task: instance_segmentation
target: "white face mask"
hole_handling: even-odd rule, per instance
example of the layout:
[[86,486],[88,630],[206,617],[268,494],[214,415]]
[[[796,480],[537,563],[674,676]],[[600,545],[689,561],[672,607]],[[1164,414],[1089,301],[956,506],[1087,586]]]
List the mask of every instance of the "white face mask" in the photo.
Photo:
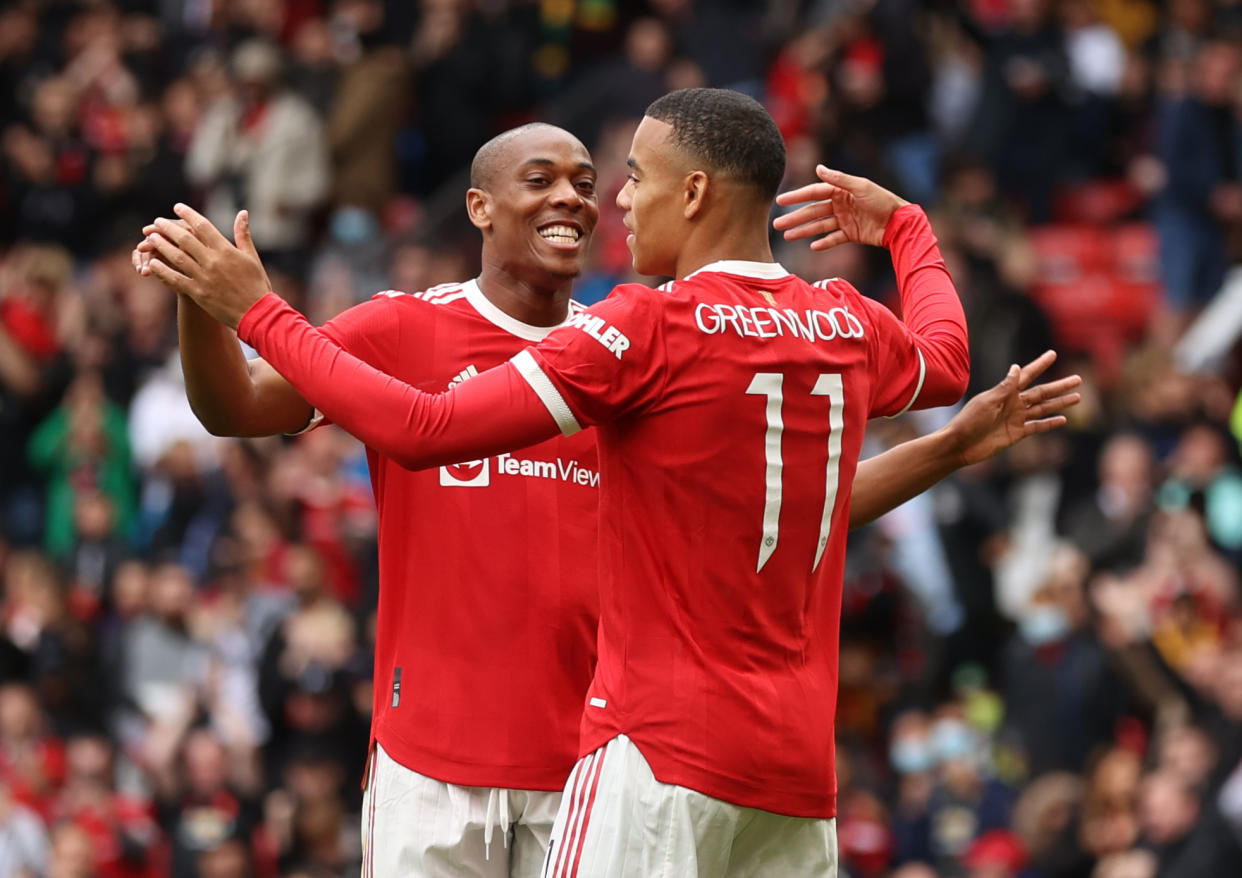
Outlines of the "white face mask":
[[980,744],[979,736],[968,724],[958,719],[946,718],[939,720],[934,724],[931,735],[931,746],[937,761],[945,761],[978,756]]
[[1069,618],[1063,608],[1053,605],[1042,604],[1029,607],[1019,622],[1019,633],[1030,645],[1039,646],[1063,640],[1070,630]]
[[890,763],[899,774],[912,774],[924,772],[930,770],[933,765],[933,756],[927,738],[921,735],[907,735],[893,741],[890,750]]

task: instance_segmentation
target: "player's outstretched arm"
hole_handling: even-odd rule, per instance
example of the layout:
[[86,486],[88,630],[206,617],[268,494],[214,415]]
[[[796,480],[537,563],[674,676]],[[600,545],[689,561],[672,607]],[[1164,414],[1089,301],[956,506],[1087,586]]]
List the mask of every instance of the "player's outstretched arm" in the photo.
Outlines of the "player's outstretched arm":
[[850,528],[864,525],[927,489],[961,467],[983,461],[1027,437],[1063,426],[1067,419],[1061,413],[1081,401],[1074,389],[1082,382],[1078,374],[1034,386],[1033,381],[1046,371],[1057,358],[1050,350],[1020,369],[1015,365],[1000,383],[972,398],[946,426],[929,435],[902,443],[875,457],[860,462],[853,485],[850,514]]
[[804,205],[773,222],[791,240],[821,235],[810,246],[823,250],[849,241],[884,247],[890,251],[901,300],[901,310],[920,359],[918,389],[908,407],[922,408],[955,403],[964,392],[969,375],[969,352],[965,317],[957,292],[942,258],[929,222],[922,210],[873,182],[818,165],[816,171],[821,181],[777,196],[781,205]]
[[[207,431],[220,436],[256,436],[298,432],[307,425],[314,411],[290,384],[262,359],[247,360],[233,332],[206,312],[192,299],[184,295],[177,295],[177,318],[180,353],[190,406]],[[152,276],[151,262],[156,253],[156,240],[164,234],[173,235],[186,229],[184,221],[158,220],[142,230],[146,236],[132,254],[134,268],[144,276]],[[235,238],[248,233],[248,215],[242,211],[235,222]],[[183,255],[164,258],[189,258]]]
[[493,368],[443,394],[428,394],[374,368],[349,353],[268,289],[267,279],[249,233],[242,228],[235,247],[207,219],[183,204],[175,208],[186,227],[163,221],[153,239],[156,255],[150,266],[152,274],[177,292],[190,297],[215,319],[238,330],[239,336],[256,348],[267,362],[289,381],[305,401],[378,452],[411,469],[471,460],[531,445],[556,435],[561,430],[544,402],[512,362]]

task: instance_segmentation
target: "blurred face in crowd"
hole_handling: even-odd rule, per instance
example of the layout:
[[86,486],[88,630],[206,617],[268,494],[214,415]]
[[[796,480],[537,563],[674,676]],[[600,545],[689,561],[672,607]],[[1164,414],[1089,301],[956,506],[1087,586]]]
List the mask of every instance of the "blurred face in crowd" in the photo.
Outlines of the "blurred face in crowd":
[[1103,504],[1109,514],[1132,516],[1142,511],[1151,495],[1153,457],[1151,449],[1147,442],[1137,436],[1123,435],[1110,440],[1105,446],[1100,456],[1099,471]]
[[96,735],[85,735],[70,739],[67,748],[67,763],[70,776],[74,779],[104,786],[111,785],[112,748],[108,740],[104,737]]
[[1140,818],[1145,838],[1158,845],[1168,844],[1181,840],[1189,833],[1198,817],[1200,808],[1198,798],[1171,772],[1161,770],[1147,777],[1143,783],[1140,795]]
[[82,828],[72,822],[62,822],[53,830],[50,841],[50,852],[46,873],[47,878],[91,878],[96,874],[95,869],[93,845],[90,838]]
[[191,790],[198,795],[209,795],[225,787],[227,780],[227,754],[222,744],[209,730],[197,730],[189,735],[185,743],[184,752],[185,779]]
[[1191,726],[1170,730],[1161,740],[1159,751],[1159,763],[1161,768],[1170,771],[1189,787],[1196,787],[1205,781],[1216,763],[1216,755],[1215,748],[1210,738],[1201,729]]
[[198,878],[248,878],[252,873],[249,853],[240,841],[231,840],[222,843],[202,853],[198,861]]
[[183,621],[189,610],[193,595],[194,589],[190,573],[186,569],[174,564],[163,564],[155,573],[151,587],[151,610],[161,619],[170,623],[177,624]]
[[503,273],[539,288],[556,288],[580,274],[587,248],[599,217],[596,189],[596,170],[584,145],[576,138],[556,126],[539,126],[522,131],[502,143],[487,166],[484,178],[468,191],[467,206],[472,223],[484,232],[484,263],[498,266]]
[[895,771],[903,775],[925,772],[930,770],[936,763],[930,740],[931,722],[927,714],[921,711],[905,711],[894,720],[890,742],[890,763]]
[[17,741],[31,738],[38,734],[41,724],[40,710],[34,693],[28,686],[14,683],[3,686],[0,690],[0,738],[10,741]]
[[1234,94],[1242,56],[1237,48],[1228,43],[1221,41],[1208,43],[1201,48],[1194,61],[1193,82],[1195,92],[1202,102],[1214,106],[1225,106],[1231,102]]

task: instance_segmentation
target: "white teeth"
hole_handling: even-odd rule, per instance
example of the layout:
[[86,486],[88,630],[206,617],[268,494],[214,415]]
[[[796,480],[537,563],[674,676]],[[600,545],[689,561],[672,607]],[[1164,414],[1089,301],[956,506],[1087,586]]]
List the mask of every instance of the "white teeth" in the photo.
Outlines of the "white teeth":
[[574,243],[578,241],[580,234],[578,230],[565,225],[552,225],[539,230],[539,234],[547,240],[557,243]]

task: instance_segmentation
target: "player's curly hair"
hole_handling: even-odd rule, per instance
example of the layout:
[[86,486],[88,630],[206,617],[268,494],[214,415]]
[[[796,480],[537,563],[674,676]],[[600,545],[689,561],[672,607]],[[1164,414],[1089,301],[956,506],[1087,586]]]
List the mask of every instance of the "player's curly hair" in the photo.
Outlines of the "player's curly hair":
[[777,126],[765,108],[753,98],[732,90],[711,88],[692,88],[674,91],[652,102],[645,112],[646,116],[672,125],[672,142],[706,165],[705,170],[723,172],[750,184],[768,200],[774,198],[785,172],[785,144]]

